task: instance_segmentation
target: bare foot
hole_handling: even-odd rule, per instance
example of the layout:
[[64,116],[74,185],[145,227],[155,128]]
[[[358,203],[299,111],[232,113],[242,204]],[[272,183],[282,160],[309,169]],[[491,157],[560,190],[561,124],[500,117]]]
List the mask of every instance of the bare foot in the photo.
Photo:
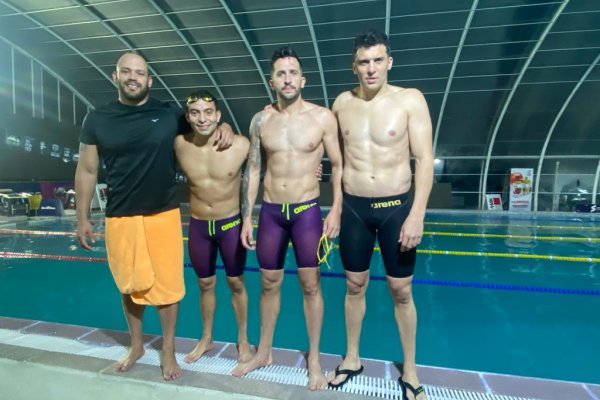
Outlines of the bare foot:
[[124,372],[129,370],[136,362],[140,358],[144,355],[144,347],[138,348],[132,348],[128,351],[127,355],[113,365],[114,370],[118,372]]
[[236,347],[238,351],[238,363],[246,363],[250,361],[253,355],[248,342],[241,342],[236,345]]
[[[361,365],[359,358],[353,359],[348,358],[350,357],[346,357],[339,366],[339,370],[347,370],[356,371],[360,369]],[[328,372],[327,379],[328,383],[335,385],[339,384],[347,378],[348,374],[340,374],[336,376],[335,370]]]
[[177,362],[174,352],[162,350],[160,358],[161,358],[161,367],[164,380],[168,381],[177,379],[183,375],[182,371]]
[[185,356],[184,361],[187,363],[191,363],[195,362],[206,352],[213,348],[213,344],[212,339],[201,339],[193,350]]
[[231,374],[236,377],[240,377],[259,368],[273,364],[272,363],[272,357],[270,351],[268,356],[263,356],[257,352],[249,361],[244,363],[240,363],[233,369]]
[[328,387],[328,381],[323,373],[322,368],[319,362],[309,363],[308,372],[308,386],[310,390],[322,390]]

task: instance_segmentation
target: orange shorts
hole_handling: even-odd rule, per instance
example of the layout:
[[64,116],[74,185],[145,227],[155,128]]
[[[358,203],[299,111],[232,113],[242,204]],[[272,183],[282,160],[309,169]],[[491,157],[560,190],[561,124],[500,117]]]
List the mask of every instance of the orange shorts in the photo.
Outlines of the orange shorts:
[[166,305],[176,303],[182,299],[185,293],[183,269],[184,263],[183,243],[180,210],[174,209],[162,213],[144,216],[112,217],[106,218],[106,225],[105,236],[108,261],[110,269],[116,284],[121,293],[130,294],[133,302],[137,304],[152,305]]

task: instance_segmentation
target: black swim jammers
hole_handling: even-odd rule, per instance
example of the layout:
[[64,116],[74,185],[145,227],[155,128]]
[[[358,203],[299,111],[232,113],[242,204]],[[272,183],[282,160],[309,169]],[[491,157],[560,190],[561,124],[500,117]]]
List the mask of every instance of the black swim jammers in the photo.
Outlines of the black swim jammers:
[[345,270],[352,272],[363,272],[368,271],[376,239],[378,240],[387,276],[399,278],[411,276],[414,272],[416,257],[416,248],[401,253],[398,241],[401,228],[408,215],[412,203],[407,193],[399,195],[387,197],[370,198],[355,196],[344,193],[339,244],[341,260]]

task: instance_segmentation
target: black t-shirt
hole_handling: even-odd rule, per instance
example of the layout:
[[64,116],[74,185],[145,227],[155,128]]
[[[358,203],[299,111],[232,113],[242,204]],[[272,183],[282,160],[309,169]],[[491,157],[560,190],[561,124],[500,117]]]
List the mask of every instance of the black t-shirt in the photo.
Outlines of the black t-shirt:
[[106,166],[106,181],[108,188],[106,215],[110,217],[140,215],[148,215],[177,208],[175,170],[175,158],[173,142],[176,135],[185,130],[185,121],[181,110],[161,101],[150,99],[141,106],[130,106],[114,101],[88,113],[83,123],[80,139],[80,143],[96,145],[100,156]]

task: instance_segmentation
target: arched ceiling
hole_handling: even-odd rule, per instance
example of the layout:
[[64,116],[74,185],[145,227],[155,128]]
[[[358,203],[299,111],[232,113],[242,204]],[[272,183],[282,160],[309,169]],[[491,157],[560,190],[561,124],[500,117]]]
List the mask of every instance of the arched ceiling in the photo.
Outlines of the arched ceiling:
[[223,100],[226,117],[242,132],[246,132],[253,114],[273,99],[268,87],[271,52],[281,45],[290,44],[301,56],[307,81],[303,97],[322,105],[331,105],[337,95],[357,84],[350,69],[353,36],[372,27],[389,33],[395,66],[388,77],[393,84],[421,89],[427,98],[433,120],[436,156],[450,159],[576,155],[600,155],[600,114],[597,110],[600,90],[600,0],[152,0],[0,0],[0,36],[38,59],[96,106],[116,98],[116,90],[110,79],[117,58],[124,50],[137,49],[148,59],[155,79],[152,95],[166,101],[182,101],[193,88],[207,88]]

